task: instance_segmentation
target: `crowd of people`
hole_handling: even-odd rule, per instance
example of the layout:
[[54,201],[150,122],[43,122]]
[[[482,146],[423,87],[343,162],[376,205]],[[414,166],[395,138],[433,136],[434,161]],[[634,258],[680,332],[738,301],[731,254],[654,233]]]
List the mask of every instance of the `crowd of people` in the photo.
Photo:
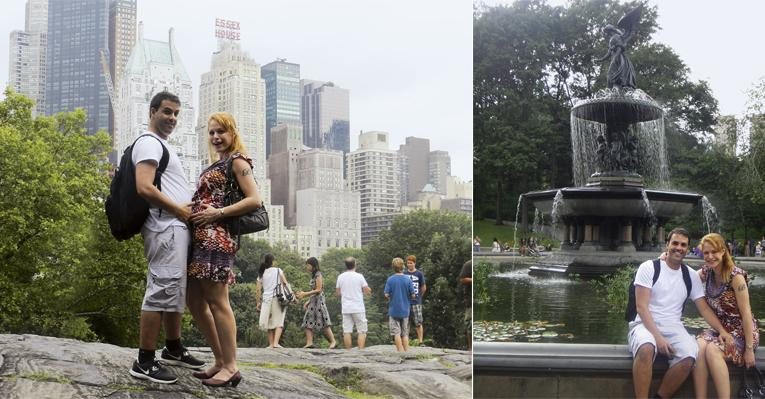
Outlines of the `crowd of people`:
[[[133,377],[165,384],[176,383],[177,377],[166,365],[180,366],[195,370],[192,375],[209,387],[236,387],[243,379],[237,365],[237,325],[229,300],[229,287],[236,281],[233,269],[235,255],[240,247],[238,237],[230,231],[226,218],[245,214],[262,206],[263,201],[252,175],[253,161],[247,154],[233,116],[222,112],[212,114],[207,121],[211,164],[201,173],[196,191],[191,193],[177,153],[170,150],[166,168],[157,170],[167,155],[168,138],[176,126],[181,105],[178,96],[162,91],[153,97],[150,104],[148,131],[133,144],[131,161],[135,168],[136,192],[152,206],[141,231],[148,265],[146,289],[141,310],[138,356],[129,371]],[[410,323],[414,326],[418,345],[424,341],[422,301],[427,291],[426,277],[416,264],[416,256],[410,254],[406,259],[394,258],[391,262],[392,272],[383,290],[388,306],[389,329],[397,351],[408,351]],[[289,303],[280,302],[277,287],[289,286],[288,277],[272,254],[265,254],[258,271],[255,308],[260,312],[258,326],[268,334],[268,348],[279,348]],[[341,303],[343,345],[347,349],[353,348],[352,335],[355,329],[357,347],[364,350],[368,328],[364,300],[372,292],[363,275],[357,271],[357,260],[349,256],[344,262],[346,270],[337,277],[335,292]],[[337,346],[324,293],[325,285],[318,259],[310,256],[305,262],[305,271],[311,276],[308,288],[295,293],[293,302],[302,302],[303,317],[301,326],[306,338],[304,348],[315,348],[315,333],[322,333],[332,350]],[[215,358],[210,366],[193,356],[181,343],[181,316],[187,306]],[[224,200],[230,177],[245,197],[234,204],[227,204]],[[459,281],[469,298],[470,272],[463,268]],[[165,344],[158,361],[156,354],[157,339],[164,325]]]

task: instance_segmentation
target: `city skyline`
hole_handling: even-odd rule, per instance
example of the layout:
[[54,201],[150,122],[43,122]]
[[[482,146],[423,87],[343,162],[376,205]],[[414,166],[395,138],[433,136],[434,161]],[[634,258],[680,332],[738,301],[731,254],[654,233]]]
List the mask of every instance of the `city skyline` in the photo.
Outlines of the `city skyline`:
[[[403,144],[407,136],[430,138],[432,149],[448,151],[451,156],[453,174],[466,181],[472,181],[472,6],[468,1],[463,4],[445,4],[429,0],[412,4],[396,1],[348,3],[337,0],[324,1],[319,4],[302,0],[252,6],[240,1],[220,1],[215,6],[201,7],[196,3],[170,1],[154,4],[138,0],[138,20],[144,22],[144,39],[165,40],[169,27],[175,28],[178,50],[193,82],[194,92],[193,108],[197,108],[201,75],[210,69],[211,54],[218,49],[215,33],[215,18],[239,21],[241,29],[241,46],[261,66],[282,57],[301,66],[301,78],[330,81],[350,91],[350,150],[357,149],[359,131],[385,131],[390,133],[392,146]],[[7,38],[12,30],[23,29],[25,0],[14,0],[0,19]],[[0,81],[6,86],[8,78],[8,39],[1,41]]]

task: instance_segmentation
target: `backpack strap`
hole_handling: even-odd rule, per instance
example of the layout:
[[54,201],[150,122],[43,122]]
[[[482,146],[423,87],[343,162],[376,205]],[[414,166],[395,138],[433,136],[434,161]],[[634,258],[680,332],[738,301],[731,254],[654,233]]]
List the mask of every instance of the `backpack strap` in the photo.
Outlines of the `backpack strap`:
[[[165,171],[168,165],[169,161],[169,151],[159,138],[152,134],[147,133],[140,136],[134,141],[133,146],[134,147],[138,140],[142,138],[147,136],[155,138],[160,144],[162,148],[163,152],[156,171],[154,180],[152,185],[156,186],[161,192],[161,176]],[[159,215],[161,218],[162,212],[162,208],[159,208]]]
[[687,293],[687,297],[690,297],[692,284],[690,275],[689,266],[685,264],[681,264],[683,278],[686,288]]
[[659,277],[661,268],[660,267],[660,261],[659,259],[655,259],[653,260],[654,272],[652,286],[656,283]]

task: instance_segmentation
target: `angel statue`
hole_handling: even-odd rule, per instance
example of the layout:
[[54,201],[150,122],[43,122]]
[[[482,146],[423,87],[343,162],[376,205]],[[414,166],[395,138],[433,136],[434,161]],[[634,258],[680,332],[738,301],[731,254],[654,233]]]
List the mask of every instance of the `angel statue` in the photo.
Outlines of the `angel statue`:
[[626,57],[625,50],[627,45],[634,35],[641,14],[642,8],[638,7],[625,14],[619,21],[616,27],[610,24],[606,25],[604,31],[609,37],[610,35],[608,53],[597,61],[604,62],[610,55],[611,59],[608,71],[607,84],[608,88],[617,87],[628,87],[634,89],[636,88],[635,77],[635,70],[630,60]]

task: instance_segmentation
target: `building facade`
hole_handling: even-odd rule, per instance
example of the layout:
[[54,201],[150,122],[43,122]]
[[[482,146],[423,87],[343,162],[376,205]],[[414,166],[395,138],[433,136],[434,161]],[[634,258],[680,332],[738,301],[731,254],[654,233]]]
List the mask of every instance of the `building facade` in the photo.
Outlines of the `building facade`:
[[438,192],[442,194],[446,194],[447,188],[447,179],[451,174],[451,160],[448,152],[437,150],[429,152],[429,184]]
[[109,49],[109,1],[101,0],[49,0],[48,8],[45,94],[46,114],[71,111],[77,108],[83,108],[87,111],[86,131],[92,135],[101,129],[108,130],[111,110],[107,87],[100,65],[100,51]]
[[430,143],[429,139],[413,137],[410,136],[405,138],[405,144],[399,146],[398,154],[406,159],[402,163],[408,169],[403,173],[407,176],[406,186],[402,186],[400,190],[406,193],[406,202],[415,201],[418,194],[430,180],[430,163],[429,159],[430,149]]
[[28,0],[26,4],[25,25],[24,30],[15,30],[11,32],[9,46],[9,76],[8,85],[13,88],[16,92],[24,95],[36,102],[33,111],[34,115],[44,115],[46,110],[45,105],[45,90],[46,68],[48,3],[48,0]]
[[347,177],[347,187],[352,191],[360,194],[361,244],[366,245],[379,235],[381,225],[377,221],[381,215],[400,213],[399,178],[399,167],[398,152],[389,149],[388,132],[370,131],[359,134],[359,148],[348,154],[346,159]]
[[302,120],[304,131],[304,145],[313,148],[322,148],[338,150],[346,154],[350,151],[349,91],[339,87],[331,82],[318,81],[301,79],[302,94],[301,98],[302,106]]
[[275,126],[271,129],[272,153],[268,159],[268,176],[272,185],[272,196],[270,201],[274,204],[283,205],[285,210],[285,222],[287,226],[296,226],[296,205],[295,194],[297,190],[297,158],[302,150],[302,127],[298,124],[282,123]]
[[286,123],[297,125],[301,123],[300,85],[300,65],[288,62],[284,59],[278,59],[261,67],[261,72],[265,85],[265,118],[266,138],[265,149],[267,156],[271,156],[271,129],[281,123]]
[[193,188],[201,170],[200,166],[197,135],[194,129],[194,109],[192,105],[192,84],[175,47],[174,30],[170,28],[167,42],[144,39],[139,36],[128,60],[117,97],[118,107],[115,120],[115,148],[118,157],[122,157],[123,150],[148,128],[150,101],[155,94],[165,90],[177,95],[182,103],[176,127],[168,140],[180,159],[187,178]]

